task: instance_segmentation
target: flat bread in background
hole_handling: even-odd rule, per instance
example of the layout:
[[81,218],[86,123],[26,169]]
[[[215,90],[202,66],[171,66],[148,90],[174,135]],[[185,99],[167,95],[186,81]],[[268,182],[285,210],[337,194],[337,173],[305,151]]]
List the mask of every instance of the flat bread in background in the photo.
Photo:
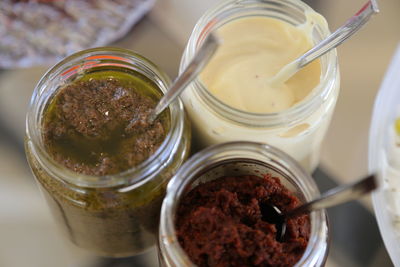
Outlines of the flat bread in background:
[[56,1],[44,0],[0,0],[0,68],[6,68],[29,67],[37,65],[51,65],[66,56],[83,49],[106,45],[124,36],[134,24],[146,14],[154,4],[155,0],[60,0]]

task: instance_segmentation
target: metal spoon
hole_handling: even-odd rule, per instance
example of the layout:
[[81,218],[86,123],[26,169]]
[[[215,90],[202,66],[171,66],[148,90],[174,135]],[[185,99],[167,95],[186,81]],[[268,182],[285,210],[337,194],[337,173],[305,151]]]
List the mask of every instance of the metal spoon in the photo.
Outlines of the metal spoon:
[[279,208],[274,205],[268,204],[261,205],[261,211],[264,220],[270,223],[276,224],[277,230],[277,240],[282,241],[286,232],[286,222],[288,218],[292,217],[313,211],[331,207],[354,200],[372,191],[377,188],[377,181],[375,175],[371,175],[355,183],[347,185],[340,186],[330,190],[321,195],[321,197],[304,204],[290,211],[283,213]]
[[275,85],[275,86],[283,83],[289,79],[295,74],[302,68],[313,61],[331,50],[341,44],[350,37],[362,27],[371,17],[373,15],[379,12],[378,4],[376,0],[370,0],[352,17],[342,26],[329,36],[318,44],[309,50],[304,54],[285,66],[274,76],[269,80],[270,84]]
[[220,44],[220,40],[212,33],[207,36],[207,37],[201,47],[197,52],[195,56],[190,63],[182,73],[178,76],[170,87],[167,92],[161,99],[155,108],[149,116],[148,119],[149,122],[153,122],[158,115],[166,108],[168,107],[171,102],[175,100],[186,87],[194,80],[207,64],[213,56],[217,50]]

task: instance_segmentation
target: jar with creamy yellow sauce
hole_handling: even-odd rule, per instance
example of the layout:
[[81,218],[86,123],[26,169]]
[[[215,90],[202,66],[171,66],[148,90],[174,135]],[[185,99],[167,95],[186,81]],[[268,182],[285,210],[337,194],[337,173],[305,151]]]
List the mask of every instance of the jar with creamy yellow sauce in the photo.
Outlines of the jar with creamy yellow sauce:
[[329,125],[338,95],[340,79],[336,50],[331,51],[296,74],[281,86],[270,88],[269,80],[284,66],[328,36],[330,32],[325,19],[300,0],[225,0],[204,14],[195,27],[183,55],[181,63],[181,71],[187,66],[206,37],[211,31],[215,31],[223,41],[217,53],[198,78],[183,92],[182,97],[193,126],[194,142],[200,148],[227,141],[244,140],[262,142],[275,146],[289,154],[309,171],[313,171],[318,164],[321,143]]

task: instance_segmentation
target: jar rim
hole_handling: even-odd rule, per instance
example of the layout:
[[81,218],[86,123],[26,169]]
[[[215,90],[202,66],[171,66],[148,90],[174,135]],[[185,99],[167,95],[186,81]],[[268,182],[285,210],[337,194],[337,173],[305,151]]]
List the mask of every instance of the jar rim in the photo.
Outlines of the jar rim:
[[[250,112],[238,109],[227,104],[213,95],[201,81],[198,77],[193,82],[196,95],[213,111],[227,119],[237,123],[252,127],[274,127],[284,125],[290,125],[294,124],[319,107],[326,100],[333,90],[338,74],[337,49],[333,49],[321,57],[321,65],[326,64],[325,72],[321,68],[321,79],[318,85],[312,89],[306,98],[287,109],[279,112],[267,113],[260,113]],[[209,34],[219,18],[224,19],[225,13],[233,12],[229,9],[238,9],[238,12],[244,12],[246,4],[253,5],[261,5],[270,3],[279,2],[279,6],[284,6],[300,10],[305,14],[310,12],[319,14],[306,4],[301,1],[289,0],[224,0],[218,4],[207,12],[198,20],[190,37],[180,64],[181,73],[189,63],[208,34]],[[321,39],[326,38],[330,33],[327,23],[321,24],[315,21],[315,28],[320,35]],[[212,102],[212,105],[207,104]]]
[[[49,154],[44,147],[42,142],[41,119],[46,104],[48,104],[55,92],[59,89],[62,84],[61,76],[67,78],[73,75],[80,75],[83,71],[93,67],[104,66],[113,66],[129,68],[139,72],[154,82],[161,92],[165,94],[171,81],[167,75],[156,65],[151,61],[144,57],[132,51],[126,49],[110,47],[100,47],[80,51],[67,57],[49,69],[42,77],[35,88],[29,105],[26,120],[26,132],[27,144],[42,167],[55,178],[68,183],[81,187],[91,187],[95,188],[110,187],[125,185],[129,185],[130,190],[143,184],[156,175],[160,170],[159,166],[171,159],[173,155],[172,151],[178,150],[179,139],[183,136],[184,119],[183,104],[179,98],[169,106],[170,118],[170,125],[168,133],[158,149],[148,158],[139,164],[119,173],[115,174],[100,176],[81,174],[69,169],[55,160]],[[50,94],[47,90],[53,91]]]
[[[244,141],[231,142],[214,145],[205,149],[191,157],[178,171],[170,181],[167,187],[167,192],[161,207],[159,244],[162,257],[167,256],[177,266],[194,266],[180,245],[176,237],[175,220],[174,216],[181,196],[183,196],[193,179],[196,179],[204,168],[225,160],[228,158],[244,162],[253,159],[241,157],[238,151],[252,155],[256,155],[268,159],[276,159],[282,168],[286,168],[294,177],[297,177],[297,183],[306,201],[310,201],[320,196],[318,188],[311,176],[291,157],[282,151],[269,145],[260,143]],[[310,214],[311,228],[310,239],[301,259],[297,262],[295,266],[309,265],[314,266],[325,261],[327,253],[320,259],[315,259],[315,252],[325,244],[327,251],[327,244],[328,232],[326,210],[315,211]],[[235,151],[230,155],[224,155],[230,151]]]

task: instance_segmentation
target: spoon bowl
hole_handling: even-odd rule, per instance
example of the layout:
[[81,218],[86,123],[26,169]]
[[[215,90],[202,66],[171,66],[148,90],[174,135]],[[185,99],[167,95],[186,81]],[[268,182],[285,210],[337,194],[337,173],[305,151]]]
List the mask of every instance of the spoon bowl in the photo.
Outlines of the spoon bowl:
[[302,214],[308,213],[312,211],[327,208],[334,206],[357,199],[366,194],[376,189],[378,185],[375,175],[371,175],[350,185],[339,186],[328,191],[323,194],[318,198],[299,206],[294,209],[284,213],[279,208],[274,205],[268,204],[264,204],[261,208],[261,212],[264,220],[268,222],[276,225],[277,231],[277,241],[283,241],[286,231],[286,223],[287,219]]

